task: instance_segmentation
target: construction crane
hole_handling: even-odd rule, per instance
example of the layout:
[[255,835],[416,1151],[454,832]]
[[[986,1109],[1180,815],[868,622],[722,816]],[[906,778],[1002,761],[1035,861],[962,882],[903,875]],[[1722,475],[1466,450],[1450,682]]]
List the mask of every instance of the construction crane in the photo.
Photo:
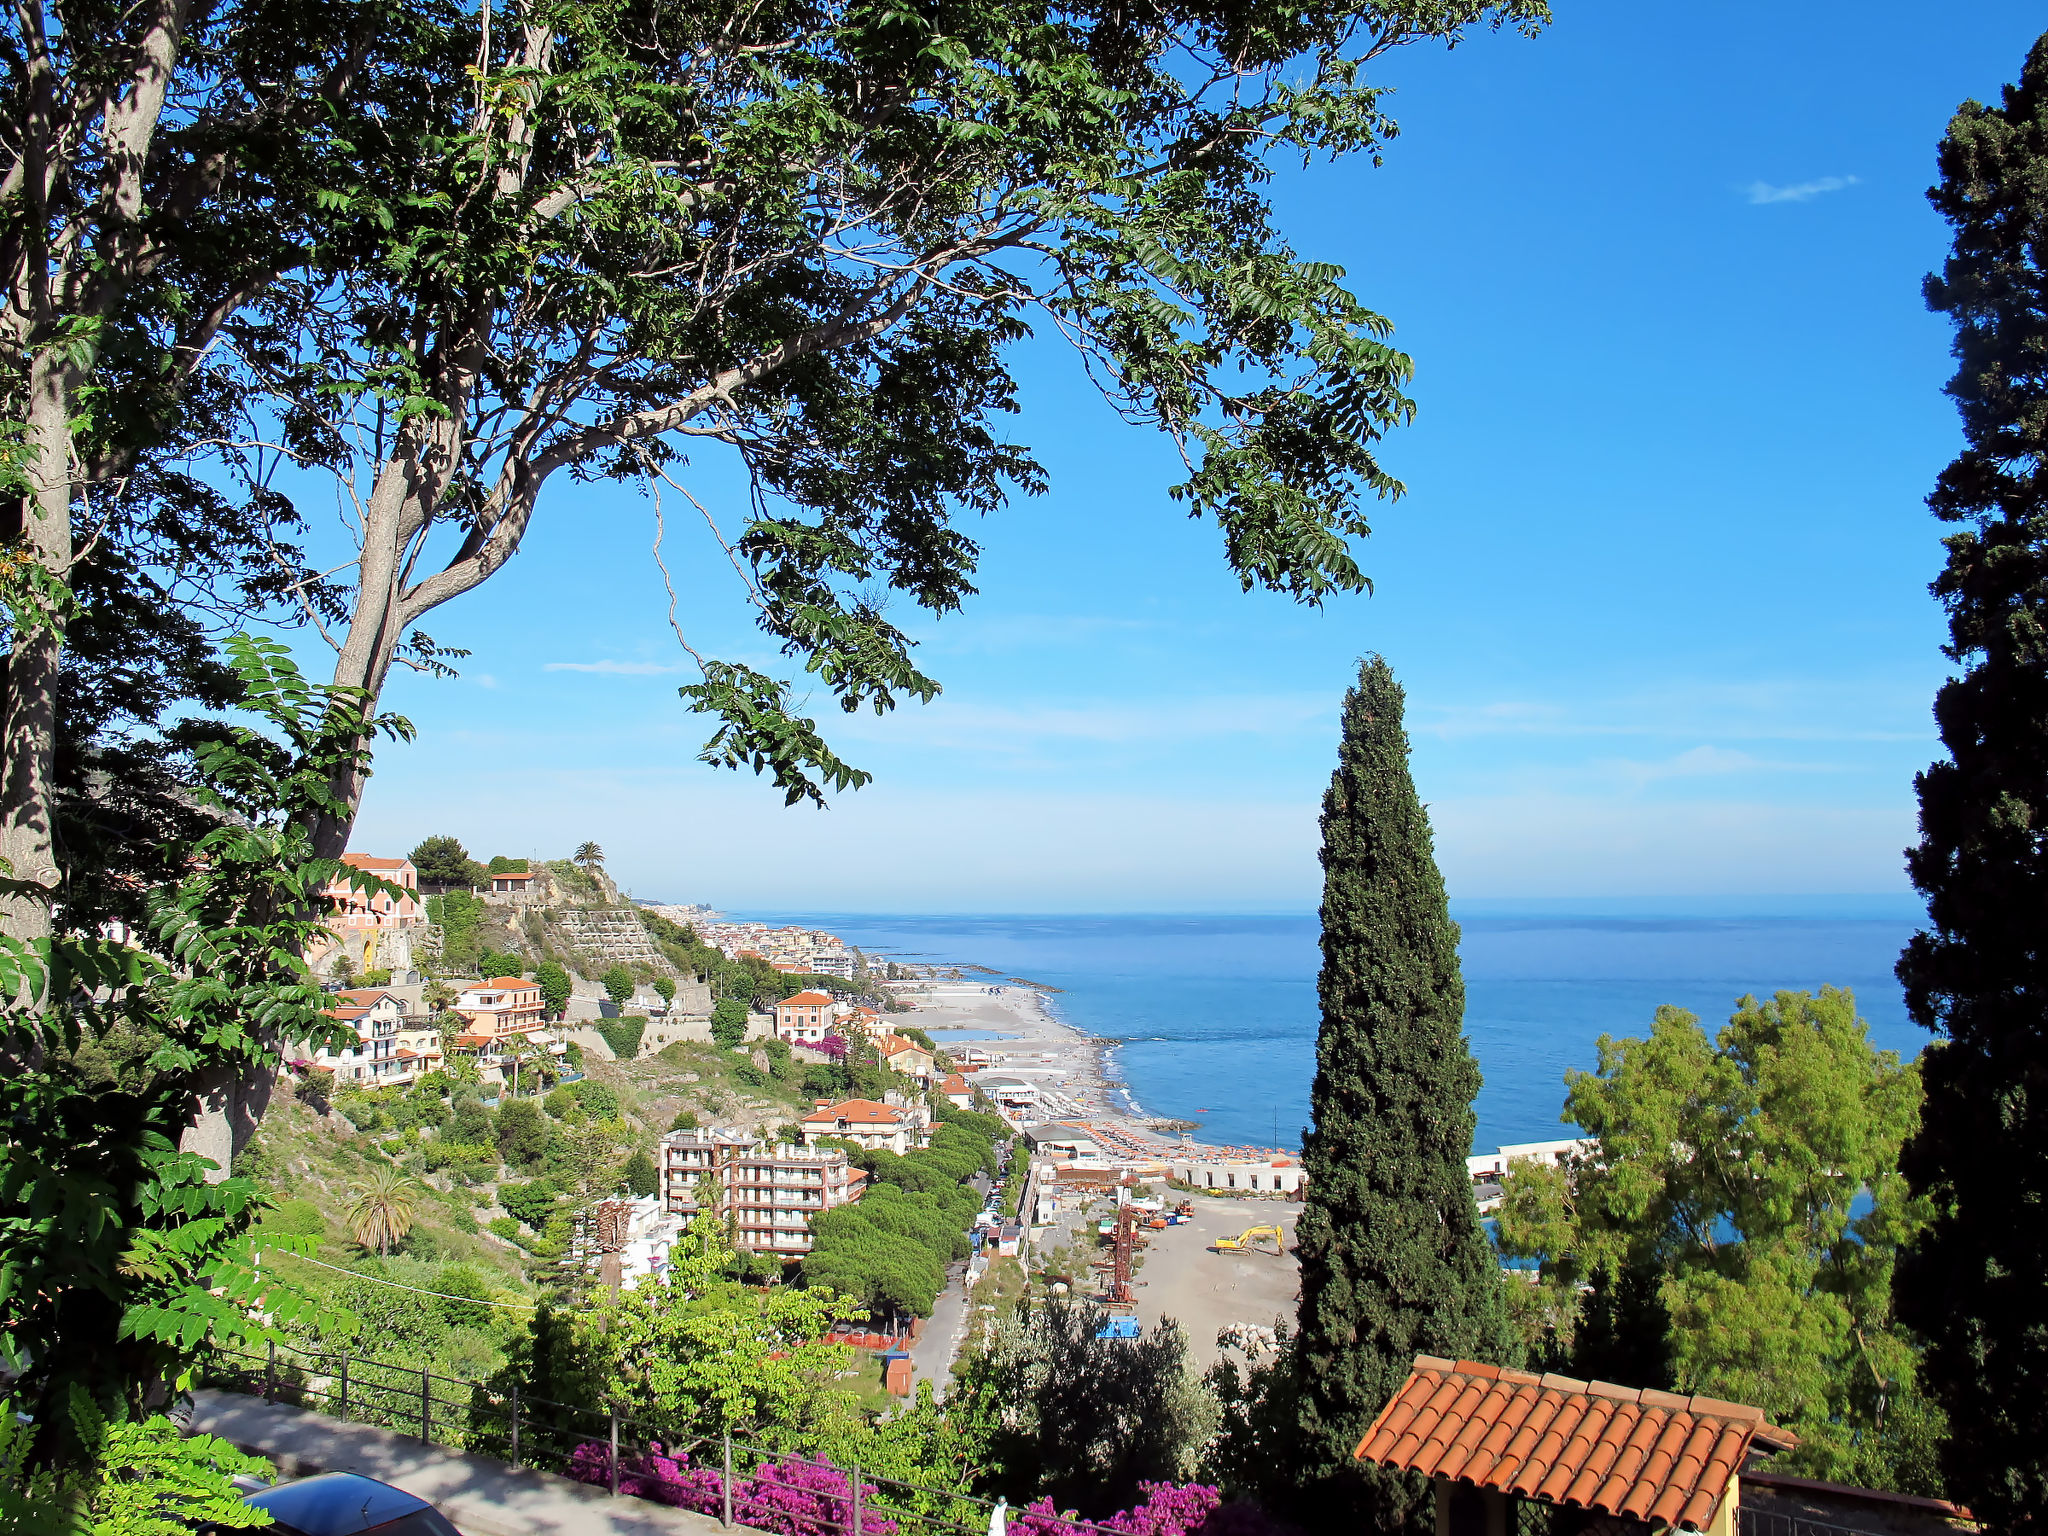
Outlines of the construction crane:
[[1271,1240],[1274,1252],[1279,1255],[1285,1254],[1285,1233],[1279,1225],[1256,1225],[1233,1237],[1220,1237],[1214,1244],[1215,1251],[1266,1251],[1255,1246],[1260,1240]]

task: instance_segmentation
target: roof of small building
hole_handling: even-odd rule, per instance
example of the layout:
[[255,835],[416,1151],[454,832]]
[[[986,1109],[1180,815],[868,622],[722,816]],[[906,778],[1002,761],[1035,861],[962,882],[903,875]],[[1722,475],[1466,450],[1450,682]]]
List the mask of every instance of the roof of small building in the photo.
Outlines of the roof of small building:
[[538,982],[516,977],[495,977],[466,986],[463,990],[469,992],[488,990],[538,990],[539,986]]
[[956,1072],[950,1074],[943,1079],[940,1092],[947,1094],[969,1094],[973,1091],[965,1078]]
[[894,1126],[901,1123],[901,1116],[887,1105],[866,1099],[852,1099],[837,1103],[820,1105],[804,1117],[803,1124],[808,1125],[813,1122],[834,1123],[843,1119],[854,1125]]
[[886,1057],[908,1051],[916,1051],[923,1052],[925,1048],[916,1042],[894,1034],[888,1034],[876,1043],[880,1055]]
[[1383,1409],[1354,1452],[1356,1458],[1544,1502],[1690,1530],[1702,1530],[1710,1522],[1753,1442],[1772,1450],[1797,1445],[1797,1437],[1766,1422],[1760,1409],[1727,1401],[1505,1369],[1485,1364],[1418,1355],[1408,1380]]
[[829,995],[809,990],[800,992],[782,1000],[778,1006],[808,1007],[815,1006],[829,1006],[834,1001]]
[[535,878],[531,871],[500,871],[490,873],[490,878],[494,881],[506,880],[513,881],[526,881]]
[[373,1007],[380,999],[388,997],[403,1006],[403,1001],[394,994],[380,988],[340,989],[335,995],[340,998],[348,999],[350,1003],[363,1008]]
[[351,867],[364,870],[399,870],[410,866],[410,860],[405,858],[387,858],[350,852],[343,855],[341,862]]

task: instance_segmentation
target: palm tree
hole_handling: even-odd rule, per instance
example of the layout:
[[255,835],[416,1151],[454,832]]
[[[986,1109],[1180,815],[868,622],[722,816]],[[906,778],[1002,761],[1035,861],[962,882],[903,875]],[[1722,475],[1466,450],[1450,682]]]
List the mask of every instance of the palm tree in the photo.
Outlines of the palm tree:
[[570,861],[580,866],[588,873],[593,866],[603,864],[604,854],[600,846],[593,841],[584,841],[572,854]]
[[404,1239],[413,1225],[419,1197],[423,1192],[419,1182],[394,1166],[386,1165],[350,1187],[351,1203],[345,1217],[353,1239],[362,1247],[375,1247],[380,1258],[387,1255],[389,1248]]

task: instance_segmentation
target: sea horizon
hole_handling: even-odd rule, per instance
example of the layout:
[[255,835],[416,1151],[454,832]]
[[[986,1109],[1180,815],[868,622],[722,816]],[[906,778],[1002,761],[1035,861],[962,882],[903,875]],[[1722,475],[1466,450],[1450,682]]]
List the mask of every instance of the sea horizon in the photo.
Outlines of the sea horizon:
[[[753,911],[734,918],[830,928],[871,955],[979,967],[1053,988],[1051,1007],[1064,1023],[1104,1043],[1109,1069],[1139,1114],[1194,1122],[1203,1141],[1296,1148],[1307,1118],[1319,1013],[1315,992],[1319,931],[1315,914],[878,914]],[[1743,996],[1834,985],[1852,989],[1875,1044],[1910,1058],[1928,1039],[1908,1018],[1891,966],[1920,919],[1917,904],[1822,898],[1763,897],[1758,902],[1777,911],[1673,910],[1663,900],[1581,911],[1576,902],[1454,902],[1466,990],[1465,1032],[1482,1070],[1475,1148],[1572,1135],[1561,1119],[1567,1070],[1595,1067],[1599,1035],[1642,1035],[1660,1003],[1689,1008],[1713,1033]]]

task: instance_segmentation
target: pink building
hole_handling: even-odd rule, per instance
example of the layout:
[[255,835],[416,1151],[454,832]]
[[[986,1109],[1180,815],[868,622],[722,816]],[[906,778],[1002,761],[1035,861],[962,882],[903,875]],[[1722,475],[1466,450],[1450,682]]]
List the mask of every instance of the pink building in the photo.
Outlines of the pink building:
[[[323,892],[332,909],[327,925],[333,929],[386,929],[424,926],[428,918],[417,895],[395,897],[383,892],[365,893],[338,876]],[[342,855],[342,864],[371,874],[411,891],[417,891],[417,872],[409,859],[377,857],[353,852]]]

